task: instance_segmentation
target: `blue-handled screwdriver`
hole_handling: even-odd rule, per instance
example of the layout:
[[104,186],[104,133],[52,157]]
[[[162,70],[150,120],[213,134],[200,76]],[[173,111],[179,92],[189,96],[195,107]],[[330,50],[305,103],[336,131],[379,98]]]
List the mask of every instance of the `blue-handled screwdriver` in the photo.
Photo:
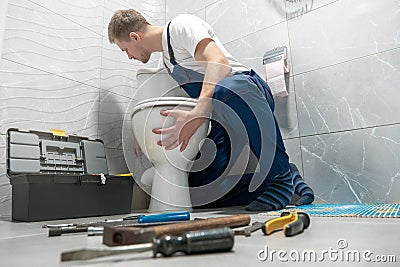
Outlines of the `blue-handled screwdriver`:
[[90,235],[102,235],[102,228],[105,226],[137,226],[149,224],[165,223],[172,222],[185,221],[190,220],[190,213],[187,211],[181,211],[177,212],[170,212],[157,214],[141,215],[134,215],[126,217],[119,219],[114,219],[102,221],[87,223],[77,223],[45,225],[44,228],[49,228],[49,237],[54,236],[59,236],[63,234],[76,233],[83,233],[87,232],[89,236]]

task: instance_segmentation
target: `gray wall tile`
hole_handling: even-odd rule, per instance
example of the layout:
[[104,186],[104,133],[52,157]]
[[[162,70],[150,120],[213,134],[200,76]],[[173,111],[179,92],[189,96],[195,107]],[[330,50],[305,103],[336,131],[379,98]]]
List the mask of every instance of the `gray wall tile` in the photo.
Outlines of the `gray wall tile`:
[[289,158],[289,162],[294,163],[298,168],[301,174],[302,173],[303,175],[302,156],[302,155],[300,147],[300,138],[291,138],[293,139],[288,139],[284,140],[285,147],[286,149],[286,153],[288,154]]
[[279,23],[285,21],[286,17],[285,12],[285,3],[281,1],[265,0],[249,0],[245,1],[237,0],[225,0],[221,1],[218,1],[213,4],[206,7],[206,18],[215,31],[222,43],[226,43]]
[[[262,63],[263,56],[265,52],[274,48],[278,46],[285,46],[289,47],[289,43],[287,27],[286,21],[268,28],[255,32],[249,33],[249,35],[240,38],[234,41],[226,43],[225,46],[228,51],[243,64],[250,68],[254,69],[261,77],[266,77],[265,67]],[[288,58],[290,58],[290,50],[288,50]],[[288,64],[291,65],[290,59]]]
[[[228,43],[225,46],[228,51],[243,64],[250,68],[254,69],[262,78],[266,79],[266,72],[265,67],[262,63],[262,59],[265,52],[279,46],[289,46],[288,34],[286,21],[249,35]],[[281,130],[283,138],[299,137],[299,132],[297,122],[296,97],[294,89],[293,77],[290,77],[290,73],[286,75],[286,84],[289,95],[288,97],[275,97],[275,114],[278,120]],[[289,65],[290,67],[290,51],[288,50]]]
[[400,185],[400,125],[381,127],[306,137],[301,138],[302,150],[304,165],[304,174],[309,181],[317,196],[318,202],[349,203],[399,202]]
[[[202,11],[204,12],[205,8],[205,4],[204,0],[192,1],[169,0],[166,0],[166,21],[170,20],[177,15],[186,13],[189,14],[195,14]],[[203,18],[204,20],[204,15]]]
[[289,29],[293,61],[294,65],[294,73],[297,74],[371,54],[398,47],[400,46],[399,34],[400,22],[400,14],[398,11],[399,0],[376,1],[372,0],[361,1],[355,0],[348,0],[344,1],[338,1],[309,13],[296,19],[289,20]]
[[400,49],[396,49],[360,59],[295,76],[295,82],[298,104],[300,135],[308,135],[376,126],[400,122],[399,114],[400,110],[398,103],[400,95],[398,88],[400,77]]

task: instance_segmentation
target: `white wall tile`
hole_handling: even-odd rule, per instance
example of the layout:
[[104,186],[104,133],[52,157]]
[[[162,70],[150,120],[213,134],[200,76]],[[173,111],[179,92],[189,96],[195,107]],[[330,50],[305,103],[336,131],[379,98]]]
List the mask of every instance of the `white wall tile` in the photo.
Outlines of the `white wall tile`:
[[9,179],[6,175],[6,136],[4,135],[0,135],[0,218],[4,216],[8,216],[11,215],[11,186],[9,180]]
[[29,1],[25,0],[10,2],[8,6],[8,12],[3,47],[3,58],[66,77],[80,82],[99,87],[99,82],[101,55],[101,45],[102,41],[101,36],[67,19]]
[[4,36],[4,31],[5,27],[6,17],[7,10],[8,0],[4,0],[0,2],[0,60],[2,56],[2,47]]
[[147,19],[149,23],[154,24],[161,24],[161,25],[165,24],[165,0],[109,0],[105,0],[105,6],[104,15],[105,25],[107,25],[114,12],[121,9],[134,9],[140,12]]
[[361,1],[355,0],[347,0],[345,1],[338,1],[302,16],[296,19],[289,20],[289,30],[292,49],[292,55],[294,66],[294,73],[296,74],[343,62],[349,60],[394,48],[400,47],[400,42],[399,33],[400,23],[399,0],[378,1],[370,0]]
[[99,100],[98,89],[84,84],[78,83],[68,79],[5,60],[3,59],[0,66],[0,79],[2,83],[0,87],[0,133],[5,134],[8,128],[15,127],[27,130],[31,129],[47,131],[51,128],[62,129],[66,130],[68,134],[76,134],[86,136],[97,137],[97,123]]
[[[104,0],[88,0],[84,1],[78,0],[60,0],[56,1],[38,0],[28,0],[31,2],[38,5],[50,10],[79,24],[84,27],[89,29],[101,35],[103,31],[103,23]],[[8,0],[11,2],[16,3],[21,2],[18,0]]]

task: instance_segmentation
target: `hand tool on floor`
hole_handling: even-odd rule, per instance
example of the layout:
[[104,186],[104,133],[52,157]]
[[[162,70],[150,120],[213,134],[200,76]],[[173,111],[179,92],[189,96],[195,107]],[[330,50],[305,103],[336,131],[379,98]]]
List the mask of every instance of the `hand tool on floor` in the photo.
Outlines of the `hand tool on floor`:
[[182,252],[186,254],[194,254],[220,252],[226,252],[231,250],[234,244],[234,236],[232,230],[227,227],[224,228],[212,229],[207,230],[193,231],[188,232],[179,236],[173,236],[165,235],[158,239],[154,238],[151,242],[133,245],[123,246],[105,249],[85,249],[67,252],[63,252],[61,256],[61,261],[86,260],[101,257],[126,253],[133,253],[138,252],[153,251],[153,255],[155,258],[159,252],[164,256],[171,256],[177,252]]
[[105,223],[110,223],[128,221],[137,221],[137,223],[151,223],[160,222],[175,221],[179,221],[190,220],[190,213],[187,211],[180,211],[178,212],[170,212],[157,214],[141,215],[134,215],[126,217],[119,219],[107,219],[103,221],[90,222],[86,223],[75,223],[53,224],[47,224],[42,226],[42,228],[53,228],[70,227],[77,226],[75,227],[88,226],[95,226],[102,225]]
[[250,226],[248,226],[242,229],[234,230],[234,234],[237,235],[243,235],[247,237],[251,236],[251,233],[256,232],[254,231],[260,230],[262,226],[265,223],[259,222],[255,222]]
[[[308,228],[310,224],[311,220],[309,215],[305,212],[296,211],[297,214],[299,218],[303,223],[304,226],[304,230]],[[281,217],[289,215],[290,213],[289,211],[285,211],[281,213]]]
[[250,215],[234,215],[232,216],[228,216],[217,218],[211,218],[203,220],[194,220],[173,224],[145,228],[129,227],[104,227],[103,238],[103,244],[110,246],[117,246],[134,244],[147,243],[155,238],[158,238],[164,235],[178,235],[189,231],[202,230],[223,227],[231,227],[231,228],[249,225],[250,221]]
[[[161,225],[170,222],[175,222],[187,220],[190,220],[190,214],[187,210],[183,212],[172,212],[159,214],[141,215],[137,215],[126,217],[121,219],[113,220],[109,220],[97,222],[89,223],[64,224],[56,225],[48,225],[45,227],[49,228],[49,237],[55,236],[59,236],[63,234],[80,233],[84,233],[86,232],[90,235],[97,235],[101,234],[102,228],[105,226],[126,226],[135,227],[150,226]],[[136,218],[139,221],[136,224]]]
[[269,220],[263,224],[261,228],[264,234],[268,235],[278,230],[283,230],[285,236],[293,236],[303,232],[309,226],[310,222],[310,219],[307,213],[294,211],[292,212],[282,213],[280,217]]

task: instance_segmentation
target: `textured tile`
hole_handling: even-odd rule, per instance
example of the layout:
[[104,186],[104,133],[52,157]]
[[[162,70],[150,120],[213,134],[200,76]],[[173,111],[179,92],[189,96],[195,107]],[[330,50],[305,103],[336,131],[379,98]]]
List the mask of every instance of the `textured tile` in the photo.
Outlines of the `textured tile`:
[[300,136],[376,126],[400,122],[399,116],[400,108],[398,101],[400,94],[397,83],[400,79],[400,48],[387,52],[348,62],[300,75],[295,76],[295,85],[297,96]]
[[165,0],[109,0],[105,0],[104,20],[107,22],[105,25],[108,25],[109,20],[114,12],[121,9],[134,9],[138,11],[152,24],[165,24]]
[[339,203],[355,203],[400,202],[400,125],[381,127],[308,137],[301,138],[301,144],[304,167],[304,173],[316,193],[318,202]]
[[2,56],[3,41],[4,37],[4,31],[6,19],[7,9],[8,2],[6,1],[1,1],[0,4],[0,60]]
[[67,134],[74,134],[93,137],[97,137],[97,123],[99,99],[99,94],[98,89],[90,86],[79,83],[48,73],[44,72],[11,62],[2,59],[0,67],[0,79],[2,83],[0,87],[0,133],[5,134],[8,128],[14,127],[24,130],[28,130],[33,129],[43,131],[47,131],[51,128],[61,129],[66,130]]
[[[102,21],[103,23],[103,18],[104,0],[91,0],[87,1],[75,0],[61,0],[57,1],[35,0],[28,0],[31,2],[38,5],[50,10],[79,24],[95,32],[101,36],[103,29]],[[9,0],[9,2],[17,3],[21,1],[18,0]]]
[[285,12],[285,3],[281,1],[265,0],[250,0],[246,1],[236,0],[222,0],[224,1],[219,1],[212,5],[206,7],[206,18],[208,23],[212,26],[223,44],[271,26],[280,22],[285,21],[286,17]]
[[[6,166],[4,162],[3,164],[3,159],[0,164],[0,218],[6,216],[10,216],[11,214],[11,186],[9,180],[9,179],[6,175]],[[0,140],[3,143],[4,140],[1,137]]]
[[8,14],[4,36],[3,51],[3,58],[75,80],[80,82],[99,87],[99,79],[100,71],[99,67],[101,60],[101,36],[65,18],[35,4],[26,0],[22,0],[17,3],[10,2],[8,6]]
[[200,11],[205,9],[205,4],[204,0],[192,1],[171,0],[166,0],[166,18],[168,22],[170,20],[177,15],[182,14],[194,14]]
[[309,13],[296,19],[289,20],[289,30],[292,49],[292,55],[294,66],[294,73],[296,74],[316,69],[389,49],[400,47],[400,23],[399,0],[378,1],[370,0],[363,1],[353,0],[346,1],[339,1]]

